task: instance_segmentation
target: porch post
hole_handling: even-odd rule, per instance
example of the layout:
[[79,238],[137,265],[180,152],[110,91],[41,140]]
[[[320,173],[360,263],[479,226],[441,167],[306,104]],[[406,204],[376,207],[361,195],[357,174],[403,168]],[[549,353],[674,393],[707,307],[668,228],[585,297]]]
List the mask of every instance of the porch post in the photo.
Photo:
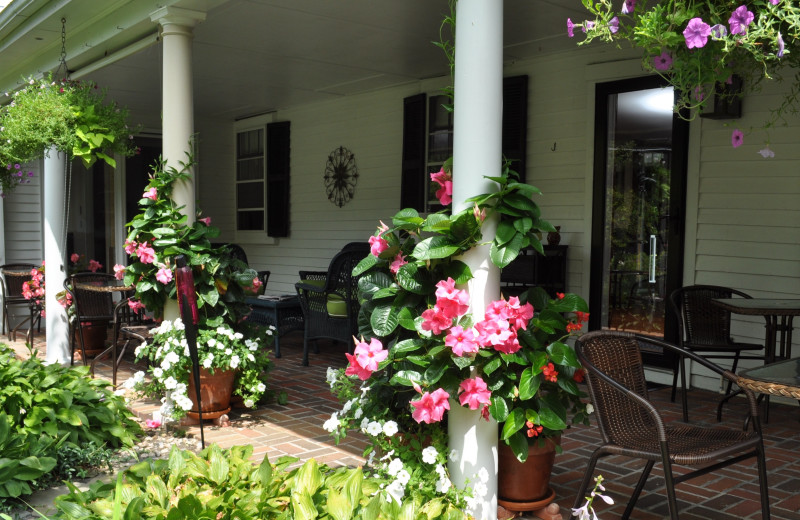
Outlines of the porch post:
[[[194,26],[206,19],[206,13],[187,9],[172,7],[165,7],[151,14],[151,20],[160,24],[162,28],[162,141],[163,157],[168,166],[181,170],[180,163],[188,161],[187,153],[192,153],[192,144],[194,131],[192,73],[192,36]],[[173,200],[180,206],[184,206],[182,213],[187,215],[187,224],[191,225],[195,220],[194,171],[188,181],[176,183],[173,193]]]
[[50,363],[69,364],[70,358],[68,321],[65,309],[57,301],[56,294],[62,291],[66,277],[64,261],[65,256],[64,247],[64,196],[66,155],[52,147],[44,158],[44,174],[42,178],[44,193],[44,236],[45,284],[47,288],[45,295],[46,327],[46,340],[47,344],[45,362]]
[[[500,176],[502,153],[502,86],[503,0],[459,0],[456,9],[456,43],[454,89],[455,94],[454,107],[453,213],[469,207],[466,198],[494,190],[496,185],[483,176]],[[498,425],[493,419],[486,421],[480,418],[480,412],[458,408],[455,414],[451,406],[448,431],[451,456],[448,464],[454,483],[462,488],[468,480],[472,485],[476,500],[473,512],[475,518],[484,520],[497,519],[497,461]],[[499,269],[491,263],[488,245],[471,249],[462,259],[469,265],[475,278],[468,285],[471,301],[471,309],[475,322],[482,319],[487,305],[499,297]],[[486,220],[483,226],[483,241],[491,241],[495,234],[498,222],[496,218]]]

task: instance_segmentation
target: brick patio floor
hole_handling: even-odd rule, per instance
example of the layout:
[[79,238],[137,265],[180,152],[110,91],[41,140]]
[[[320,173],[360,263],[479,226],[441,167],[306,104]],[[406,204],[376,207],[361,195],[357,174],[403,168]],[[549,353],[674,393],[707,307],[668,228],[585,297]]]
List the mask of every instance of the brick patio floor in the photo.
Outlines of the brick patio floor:
[[[282,358],[275,360],[269,383],[273,390],[285,390],[289,396],[287,405],[270,404],[242,413],[256,415],[266,419],[260,427],[240,428],[236,423],[242,412],[231,412],[231,427],[204,426],[206,443],[215,442],[225,447],[241,444],[253,444],[255,451],[254,458],[261,459],[266,452],[272,461],[283,455],[293,455],[303,461],[313,457],[330,465],[360,465],[366,441],[362,435],[349,435],[338,447],[320,425],[340,407],[329,391],[325,376],[327,368],[345,366],[344,346],[322,343],[320,353],[311,355],[309,367],[302,367],[302,334],[294,332],[281,339]],[[676,486],[682,520],[710,520],[761,519],[755,459],[742,463]],[[769,423],[764,426],[769,476],[771,513],[774,520],[800,520],[800,411],[797,406],[772,402]],[[596,426],[571,428],[563,435],[563,453],[557,456],[551,484],[566,520],[588,459],[600,439]],[[608,495],[615,499],[615,505],[596,504],[601,520],[619,519],[644,464],[619,457],[607,457],[599,462],[596,473],[604,475]],[[632,515],[637,520],[663,519],[668,515],[662,471],[657,463]],[[719,396],[712,392],[693,390],[690,398],[692,419],[706,418],[709,425],[714,423],[714,409]],[[667,420],[680,420],[680,406],[669,402],[669,388],[651,391],[651,398],[658,403]],[[741,427],[741,418],[746,409],[743,399],[735,399],[724,410],[723,425]],[[131,409],[142,418],[148,418],[159,404],[151,401],[131,402]],[[111,365],[100,362],[96,376],[111,379]],[[120,383],[129,377],[135,367],[128,363],[118,373]],[[199,426],[188,427],[188,434],[199,437]],[[23,344],[9,343],[19,352],[27,352]],[[36,337],[35,344],[44,352],[43,337]]]

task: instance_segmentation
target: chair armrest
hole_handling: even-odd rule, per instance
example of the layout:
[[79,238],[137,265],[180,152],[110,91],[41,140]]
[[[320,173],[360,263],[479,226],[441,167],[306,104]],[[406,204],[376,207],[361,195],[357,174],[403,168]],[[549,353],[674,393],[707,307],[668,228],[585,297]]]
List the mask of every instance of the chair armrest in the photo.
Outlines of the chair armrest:
[[299,271],[299,276],[301,280],[325,280],[327,277],[327,271]]
[[300,282],[297,282],[295,285],[296,290],[299,294],[303,292],[308,292],[315,293],[324,294],[326,291],[324,287]]

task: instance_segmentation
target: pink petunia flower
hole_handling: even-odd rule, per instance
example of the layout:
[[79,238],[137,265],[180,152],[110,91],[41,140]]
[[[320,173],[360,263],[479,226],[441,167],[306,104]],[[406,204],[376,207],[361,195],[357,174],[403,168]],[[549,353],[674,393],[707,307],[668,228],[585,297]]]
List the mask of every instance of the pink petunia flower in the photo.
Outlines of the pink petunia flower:
[[412,413],[412,418],[419,423],[426,422],[424,423],[429,424],[441,421],[444,416],[445,411],[450,409],[449,400],[449,394],[443,389],[439,388],[432,393],[424,392],[419,400],[409,402],[414,409]]
[[401,253],[398,253],[390,265],[390,273],[397,274],[400,268],[404,265],[408,263],[405,258]]
[[488,389],[487,385],[481,377],[475,377],[477,378],[464,380],[460,385],[460,390],[459,401],[462,406],[467,406],[472,410],[476,410],[483,405],[489,405],[492,393]]
[[158,271],[156,275],[156,280],[163,284],[167,284],[172,281],[173,275],[171,269],[165,267],[161,267]]
[[155,253],[154,249],[148,246],[147,242],[143,242],[138,245],[136,249],[136,254],[141,262],[147,264],[152,264],[155,260]]
[[688,48],[701,48],[705,46],[711,33],[711,27],[700,18],[696,17],[689,21],[686,28],[683,32],[684,37]]
[[153,200],[153,201],[157,200],[157,191],[155,187],[153,187],[143,193],[143,198],[147,198]]
[[113,268],[116,280],[122,280],[124,277],[126,266],[125,266],[121,264],[115,264]]
[[733,148],[737,148],[743,144],[743,134],[739,129],[735,129],[732,133],[731,139]]
[[451,348],[454,355],[459,356],[466,354],[477,353],[481,347],[477,341],[477,337],[472,329],[464,329],[460,326],[456,325],[449,329],[448,334],[445,339],[445,345]]
[[754,21],[754,13],[748,10],[746,5],[742,5],[733,11],[728,21],[730,28],[730,32],[732,35],[739,34],[747,34],[747,27]]

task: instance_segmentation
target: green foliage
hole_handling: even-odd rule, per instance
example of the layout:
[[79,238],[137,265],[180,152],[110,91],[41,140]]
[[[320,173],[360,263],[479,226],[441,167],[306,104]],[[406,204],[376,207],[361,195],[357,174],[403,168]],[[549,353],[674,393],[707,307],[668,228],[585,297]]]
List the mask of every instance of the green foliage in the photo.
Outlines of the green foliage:
[[102,449],[132,446],[141,430],[125,406],[124,399],[112,393],[109,382],[91,378],[86,367],[67,368],[56,364],[46,365],[36,358],[21,361],[15,358],[12,350],[0,344],[0,504],[6,499],[29,494],[39,486],[52,479],[51,472],[68,475],[77,471],[88,462],[94,463],[103,458]]
[[[251,310],[245,302],[245,287],[251,287],[258,274],[241,261],[233,257],[226,247],[213,248],[210,240],[219,236],[219,229],[199,220],[188,226],[186,216],[171,198],[175,185],[188,180],[191,163],[183,164],[180,171],[160,161],[153,169],[145,193],[155,189],[155,199],[142,196],[139,202],[140,211],[128,225],[129,232],[126,243],[126,250],[131,256],[131,262],[125,271],[124,283],[136,287],[136,298],[157,316],[161,316],[167,299],[176,299],[176,287],[174,277],[166,284],[157,279],[158,272],[163,269],[171,272],[175,266],[175,258],[182,253],[192,269],[200,315],[205,326],[215,327],[225,323],[234,327]],[[150,251],[153,258],[143,255],[143,248]]]
[[410,520],[447,519],[455,520],[465,518],[462,512],[440,501],[424,503],[408,500],[399,502],[392,499],[381,488],[382,480],[364,475],[362,468],[342,468],[333,469],[310,460],[298,468],[287,469],[297,459],[283,458],[273,465],[266,457],[258,466],[251,462],[252,446],[237,446],[224,450],[213,444],[199,454],[173,449],[168,460],[148,460],[135,465],[120,475],[115,483],[95,482],[88,491],[81,492],[72,485],[70,493],[55,500],[58,511],[52,520],[155,519],[165,520],[234,518],[243,519],[296,519],[327,518],[337,520],[361,519],[368,520],[406,518]]
[[54,80],[48,76],[40,80],[28,79],[22,89],[8,95],[13,98],[10,103],[0,108],[0,192],[9,193],[22,178],[14,178],[13,173],[19,173],[17,166],[42,157],[52,145],[70,158],[80,158],[87,168],[99,158],[115,168],[114,153],[131,156],[135,150],[131,136],[135,131],[127,126],[128,111],[112,102],[105,102],[105,92],[98,89],[93,83],[70,80]]
[[[792,86],[783,103],[773,115],[778,118],[783,112],[797,113],[800,76],[796,72],[800,64],[800,8],[788,1],[753,0],[745,5],[754,16],[744,33],[734,34],[728,23],[732,13],[745,3],[738,0],[664,0],[657,2],[632,2],[636,6],[630,14],[619,13],[621,2],[608,0],[582,0],[591,19],[574,25],[586,29],[585,44],[597,39],[619,44],[625,41],[643,50],[642,64],[645,70],[659,74],[675,87],[679,97],[675,109],[702,109],[713,97],[715,84],[725,84],[733,74],[743,78],[748,90],[754,90],[763,79],[781,79],[784,73],[793,73]],[[683,34],[690,20],[697,18],[712,27],[719,25],[726,33],[708,37],[706,45],[690,49]],[[618,30],[613,30],[613,18],[618,19]],[[666,63],[658,58],[663,55],[669,58]]]

